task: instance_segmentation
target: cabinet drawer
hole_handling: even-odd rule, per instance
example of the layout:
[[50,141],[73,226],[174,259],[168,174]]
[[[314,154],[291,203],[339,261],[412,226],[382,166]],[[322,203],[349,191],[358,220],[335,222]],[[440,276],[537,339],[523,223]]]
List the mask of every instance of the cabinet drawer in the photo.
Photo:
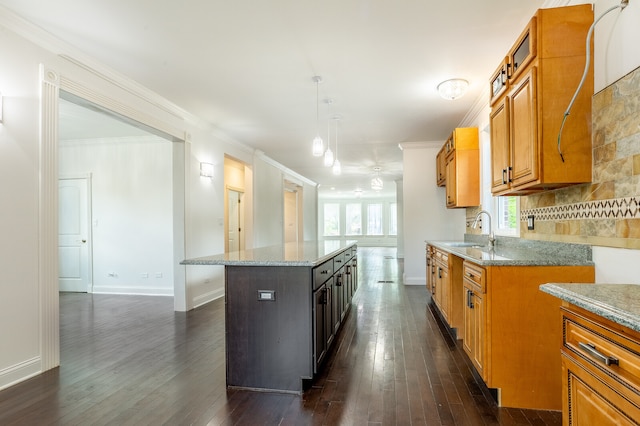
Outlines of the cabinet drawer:
[[435,258],[436,260],[446,264],[448,264],[448,261],[449,257],[448,253],[436,249],[435,252]]
[[336,272],[346,264],[345,257],[346,259],[345,252],[342,252],[333,258],[333,264],[334,272]]
[[605,378],[614,380],[631,392],[636,403],[640,403],[640,341],[632,339],[608,327],[604,324],[598,324],[585,317],[576,314],[563,307],[563,350],[573,358],[578,359],[597,375],[598,371]]
[[482,293],[486,293],[486,273],[485,269],[476,264],[465,261],[463,264],[463,278],[475,284],[480,288]]
[[314,290],[320,287],[324,283],[333,275],[334,271],[334,264],[333,259],[331,259],[314,268],[314,282],[313,286]]

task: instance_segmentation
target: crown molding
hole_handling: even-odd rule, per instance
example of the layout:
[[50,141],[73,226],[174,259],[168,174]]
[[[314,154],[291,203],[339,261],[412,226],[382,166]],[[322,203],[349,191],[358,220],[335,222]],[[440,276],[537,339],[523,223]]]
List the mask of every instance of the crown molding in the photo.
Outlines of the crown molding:
[[319,184],[305,177],[294,171],[279,163],[275,160],[267,156],[263,151],[256,149],[254,152],[255,157],[256,157],[278,169],[285,173],[289,177],[293,178],[312,186],[317,187]]

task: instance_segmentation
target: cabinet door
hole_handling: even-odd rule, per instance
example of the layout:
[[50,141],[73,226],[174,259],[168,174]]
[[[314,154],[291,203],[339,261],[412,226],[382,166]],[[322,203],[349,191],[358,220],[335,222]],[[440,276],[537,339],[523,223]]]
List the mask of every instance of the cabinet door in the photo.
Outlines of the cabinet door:
[[449,270],[448,266],[441,268],[441,277],[440,281],[441,285],[441,311],[446,322],[449,323],[449,319],[451,298],[451,290]]
[[491,153],[492,175],[491,188],[494,193],[509,189],[509,165],[510,161],[509,138],[509,98],[505,96],[492,110],[490,117],[491,141]]
[[452,207],[457,205],[457,190],[456,167],[456,158],[455,153],[447,158],[446,165],[446,203],[447,207]]
[[318,367],[323,360],[326,353],[327,346],[326,323],[326,316],[327,312],[326,305],[328,296],[326,287],[323,283],[313,294],[314,302],[313,328],[314,340],[314,373],[318,373]]
[[530,71],[523,75],[510,94],[510,132],[511,154],[511,172],[512,186],[515,187],[538,179],[539,171],[539,147],[537,135],[537,112],[536,79],[536,67],[531,67]]
[[472,288],[466,280],[463,280],[464,290],[464,308],[463,312],[464,320],[463,347],[470,359],[474,359],[473,351],[475,346],[474,341],[475,319],[471,302],[473,292]]
[[563,424],[571,426],[630,425],[637,425],[637,421],[640,417],[640,408],[613,390],[600,380],[597,379],[568,357],[563,354],[562,359],[563,383]]
[[437,155],[436,160],[436,170],[437,186],[444,186],[446,181],[445,169],[446,161],[446,157],[445,146],[443,146]]
[[473,354],[472,361],[481,377],[486,380],[483,369],[485,362],[485,307],[483,298],[481,293],[473,291],[471,296],[473,323],[473,332],[474,336],[473,343]]

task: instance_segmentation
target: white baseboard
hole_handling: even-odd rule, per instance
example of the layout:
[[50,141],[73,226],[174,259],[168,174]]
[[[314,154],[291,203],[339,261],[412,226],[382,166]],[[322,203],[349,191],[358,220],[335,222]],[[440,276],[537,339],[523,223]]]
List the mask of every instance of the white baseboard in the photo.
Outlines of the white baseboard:
[[91,293],[98,294],[111,294],[134,295],[166,296],[173,296],[173,288],[160,288],[138,287],[124,287],[102,286],[94,286]]
[[35,357],[33,358],[0,370],[0,390],[4,389],[42,373],[41,357]]
[[407,276],[403,274],[403,284],[408,285],[420,285],[425,286],[426,284],[426,277],[407,277]]
[[195,297],[192,300],[193,309],[220,298],[225,296],[224,292],[224,288],[220,288]]

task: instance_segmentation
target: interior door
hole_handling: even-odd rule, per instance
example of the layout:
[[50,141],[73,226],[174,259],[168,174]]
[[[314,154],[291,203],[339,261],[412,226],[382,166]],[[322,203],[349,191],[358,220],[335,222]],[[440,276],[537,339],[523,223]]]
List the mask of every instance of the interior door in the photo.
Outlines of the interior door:
[[284,195],[284,217],[285,227],[284,231],[285,237],[285,242],[298,242],[298,193],[295,191],[285,190]]
[[90,243],[90,232],[89,185],[89,180],[85,178],[59,179],[59,234],[58,238],[59,264],[59,291],[74,292],[91,292]]
[[228,251],[231,252],[244,250],[243,236],[242,232],[243,226],[243,210],[242,201],[243,193],[229,188],[227,192],[228,202]]

